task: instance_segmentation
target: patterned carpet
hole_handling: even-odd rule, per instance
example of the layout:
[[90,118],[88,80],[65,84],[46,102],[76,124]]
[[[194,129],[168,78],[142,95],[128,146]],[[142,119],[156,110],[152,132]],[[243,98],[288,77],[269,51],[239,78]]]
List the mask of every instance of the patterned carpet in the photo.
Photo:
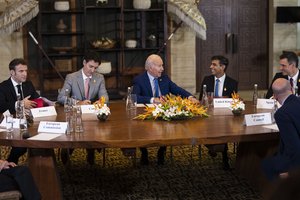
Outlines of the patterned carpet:
[[[198,158],[198,148],[190,146],[185,146],[181,147],[173,147],[173,161],[171,161],[170,154],[170,147],[168,147],[166,162],[164,166],[157,166],[155,157],[157,148],[150,148],[149,156],[150,162],[150,166],[140,166],[138,158],[134,167],[134,160],[124,156],[119,149],[106,149],[106,162],[105,166],[102,165],[103,157],[103,153],[96,153],[96,165],[90,166],[85,159],[85,149],[80,149],[75,150],[71,158],[71,164],[66,167],[58,160],[58,167],[62,183],[64,199],[69,200],[91,200],[95,199],[116,200],[165,200],[170,199],[179,200],[183,199],[224,200],[253,200],[262,199],[261,194],[245,180],[238,176],[234,170],[226,171],[222,170],[221,155],[219,155],[215,158],[208,157],[206,147],[202,148],[202,159]],[[230,159],[230,165],[234,165],[235,155],[232,150],[234,145],[230,145],[230,149],[229,153]]]

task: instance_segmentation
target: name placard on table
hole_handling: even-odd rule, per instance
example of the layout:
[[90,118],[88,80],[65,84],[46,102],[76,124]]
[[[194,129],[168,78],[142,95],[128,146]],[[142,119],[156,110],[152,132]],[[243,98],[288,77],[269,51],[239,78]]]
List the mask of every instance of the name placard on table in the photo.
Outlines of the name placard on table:
[[67,122],[55,122],[45,121],[41,121],[38,128],[38,133],[57,133],[62,134],[66,133],[67,127]]
[[233,100],[232,98],[214,98],[213,101],[214,108],[229,108]]
[[257,99],[257,106],[255,106],[259,109],[273,109],[275,104],[275,100],[273,99],[259,99],[261,98]]
[[[13,128],[17,129],[21,128],[19,126],[19,122],[21,120],[17,118],[13,118]],[[2,127],[6,127],[6,119],[4,118],[1,123],[0,126]]]
[[93,105],[81,105],[81,108],[82,114],[91,114],[95,113],[95,106]]
[[56,116],[57,114],[56,110],[54,106],[49,106],[47,107],[36,108],[30,109],[30,110],[32,114],[33,118],[41,117]]
[[245,120],[246,126],[263,125],[268,124],[272,124],[272,120],[271,113],[259,113],[255,114],[251,114],[245,115]]

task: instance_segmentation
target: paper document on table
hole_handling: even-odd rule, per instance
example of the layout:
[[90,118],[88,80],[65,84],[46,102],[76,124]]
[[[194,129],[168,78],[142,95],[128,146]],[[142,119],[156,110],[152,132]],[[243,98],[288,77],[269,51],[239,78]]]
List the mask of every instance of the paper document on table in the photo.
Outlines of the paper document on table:
[[150,107],[154,107],[154,104],[146,104],[146,106]]
[[32,137],[28,138],[28,140],[41,140],[48,141],[60,136],[61,136],[61,134],[45,133],[39,133],[39,134]]
[[137,107],[145,107],[145,104],[142,104],[140,103],[135,106]]
[[279,131],[277,124],[273,124],[264,126],[262,127],[270,129],[274,130]]
[[5,129],[1,129],[0,127],[0,132],[4,132],[8,130]]

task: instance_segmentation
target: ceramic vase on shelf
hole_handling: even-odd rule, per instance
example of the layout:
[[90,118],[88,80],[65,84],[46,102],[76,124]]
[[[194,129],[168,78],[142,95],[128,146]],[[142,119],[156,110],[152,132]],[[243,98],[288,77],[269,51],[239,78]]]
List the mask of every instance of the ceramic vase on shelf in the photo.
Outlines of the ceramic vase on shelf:
[[133,0],[133,7],[136,9],[149,9],[151,6],[151,0]]
[[60,32],[66,32],[64,31],[68,28],[67,27],[64,22],[63,19],[60,19],[57,25],[56,26],[57,30]]

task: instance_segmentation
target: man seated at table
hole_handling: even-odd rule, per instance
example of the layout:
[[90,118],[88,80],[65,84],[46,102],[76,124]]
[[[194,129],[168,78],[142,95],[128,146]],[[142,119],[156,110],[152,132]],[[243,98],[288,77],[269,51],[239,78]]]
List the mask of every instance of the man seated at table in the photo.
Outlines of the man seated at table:
[[284,52],[281,56],[280,54],[280,59],[279,64],[280,62],[280,70],[281,72],[275,74],[275,75],[269,88],[267,93],[266,98],[271,98],[273,95],[272,85],[275,80],[279,78],[284,78],[290,81],[292,88],[293,92],[296,85],[298,87],[298,91],[297,94],[300,95],[300,75],[298,67],[298,56],[293,52]]
[[[101,63],[100,57],[98,56],[96,52],[89,52],[84,56],[83,63],[83,67],[78,71],[67,75],[65,80],[64,85],[59,94],[57,99],[60,104],[64,104],[65,100],[65,92],[67,88],[70,93],[70,96],[78,100],[77,104],[82,105],[87,105],[93,103],[101,97],[105,97],[107,103],[108,101],[108,96],[105,84],[104,76],[101,74],[95,72]],[[94,164],[94,158],[95,154],[94,149],[87,149],[87,160],[89,164]],[[62,149],[62,160],[65,164],[69,159],[69,155],[66,149]],[[73,151],[71,149],[70,153]],[[100,149],[97,150],[100,151]]]
[[272,157],[265,159],[262,163],[263,170],[269,180],[273,180],[277,178],[281,174],[300,167],[300,125],[299,121],[300,117],[300,98],[299,98],[292,94],[291,86],[289,81],[284,78],[277,78],[272,85],[273,93],[274,98],[282,105],[276,112],[274,116],[277,125],[279,129],[280,142],[278,151],[276,155]]
[[[192,94],[181,88],[171,81],[167,75],[162,75],[163,71],[164,71],[163,62],[160,56],[155,54],[152,54],[146,59],[145,66],[146,71],[134,78],[133,83],[133,93],[137,95],[137,103],[150,103],[159,104],[161,101],[161,97],[170,93],[175,95],[179,95],[183,97],[186,97],[192,100],[192,101],[199,102]],[[159,148],[157,155],[157,165],[164,165],[164,158],[166,150],[166,145]],[[141,157],[141,165],[148,165],[149,161],[148,160],[148,152],[146,148],[140,148],[142,154]]]
[[[238,91],[238,82],[230,77],[225,73],[229,63],[228,59],[223,56],[219,55],[211,57],[211,63],[210,67],[212,75],[204,77],[201,87],[200,99],[202,98],[203,92],[203,85],[207,85],[207,92],[212,92],[214,95],[214,97],[227,97],[231,98],[231,94]],[[216,152],[221,150],[222,152],[223,168],[226,170],[230,169],[227,152],[228,150],[228,145],[226,144],[220,144],[218,145],[205,145],[207,146],[209,150],[209,154],[213,157],[217,156]]]
[[[17,96],[19,95],[24,103],[25,109],[28,110],[36,107],[37,103],[32,100],[41,97],[36,91],[31,81],[27,81],[28,68],[25,60],[21,58],[17,58],[12,60],[9,64],[10,78],[0,83],[0,113],[2,113],[9,109],[11,114],[15,114],[16,110],[15,108],[17,100]],[[18,163],[19,157],[26,153],[27,148],[17,147],[12,147],[11,151],[7,159],[10,162]]]
[[29,169],[25,166],[17,166],[15,163],[6,161],[4,160],[0,160],[0,192],[5,192],[14,190],[18,190],[20,191],[22,195],[22,199],[27,200],[37,200],[41,199],[41,194],[40,194],[36,185]]

